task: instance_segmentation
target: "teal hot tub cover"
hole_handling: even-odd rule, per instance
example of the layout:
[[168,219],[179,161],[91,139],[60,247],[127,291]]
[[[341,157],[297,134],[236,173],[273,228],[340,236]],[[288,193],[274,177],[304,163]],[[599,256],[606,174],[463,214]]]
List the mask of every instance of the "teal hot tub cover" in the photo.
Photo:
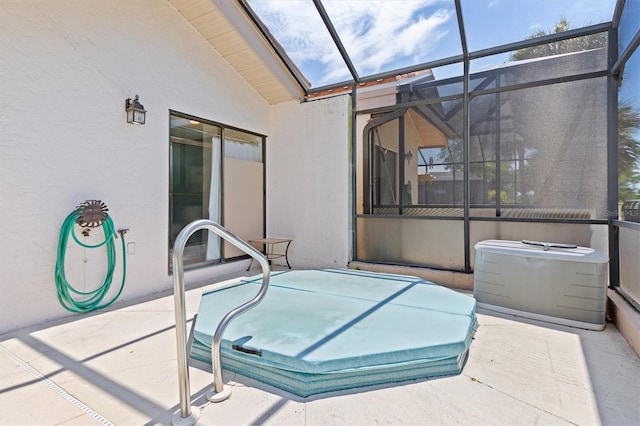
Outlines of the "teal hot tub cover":
[[[473,298],[416,277],[349,270],[274,271],[266,296],[258,306],[234,319],[225,330],[221,346],[221,360],[224,368],[303,397],[319,393],[384,383],[457,374],[462,370],[477,323]],[[255,296],[262,281],[262,275],[241,280],[233,285],[203,293],[193,332],[191,357],[210,364],[212,337],[219,322],[226,313]]]

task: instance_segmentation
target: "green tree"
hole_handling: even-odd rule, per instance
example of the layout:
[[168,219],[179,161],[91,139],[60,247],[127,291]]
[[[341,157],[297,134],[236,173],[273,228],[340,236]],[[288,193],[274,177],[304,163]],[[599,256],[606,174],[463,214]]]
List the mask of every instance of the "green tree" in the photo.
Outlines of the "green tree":
[[[621,202],[629,199],[640,198],[640,148],[640,143],[635,136],[640,128],[640,113],[630,104],[620,104],[618,110],[618,184],[619,198]],[[598,48],[607,47],[607,36],[605,32],[586,36],[547,43],[518,50],[511,55],[511,60],[515,61]],[[570,29],[570,25],[566,18],[562,18],[551,31],[538,30],[526,38],[534,39],[542,36],[564,32]]]
[[[640,142],[637,137],[640,127],[640,112],[630,104],[620,104],[618,108],[618,182],[619,200],[640,199]],[[515,61],[607,47],[607,33],[600,33],[590,35],[542,44],[517,50],[511,56],[511,60]],[[488,201],[495,201],[496,190],[495,185],[497,172],[495,162],[487,161],[481,163],[471,163],[470,173],[483,176],[487,185],[488,191],[485,195]],[[441,151],[438,159],[443,163],[448,164],[446,168],[461,173],[463,146],[461,140],[448,140],[448,148]],[[515,194],[515,167],[503,164],[501,176],[501,200],[502,193]],[[526,39],[532,39],[552,34],[564,32],[570,29],[570,25],[566,18],[562,18],[550,31],[537,30]],[[496,100],[483,96],[474,100],[476,108],[480,110],[490,110],[496,107],[490,103]],[[522,146],[518,156],[520,162],[518,168],[520,177],[526,177],[528,166],[523,160],[525,152]],[[491,144],[486,144],[488,152],[483,155],[476,153],[471,158],[496,158]],[[519,201],[527,204],[529,195],[524,191],[517,199],[506,198],[506,202]],[[477,148],[477,143],[472,143],[472,149]],[[488,103],[484,107],[479,102]]]
[[638,167],[640,160],[640,144],[634,135],[640,127],[640,115],[630,104],[620,104],[618,110],[618,189],[619,200],[621,201],[640,198],[640,171],[638,171]]
[[[535,58],[598,48],[607,46],[607,36],[605,32],[581,37],[547,43],[526,48],[520,49],[511,54],[511,60],[521,60]],[[570,29],[570,25],[566,18],[562,18],[554,27],[551,31],[538,30],[534,32],[525,39],[529,40],[548,35],[561,33]]]

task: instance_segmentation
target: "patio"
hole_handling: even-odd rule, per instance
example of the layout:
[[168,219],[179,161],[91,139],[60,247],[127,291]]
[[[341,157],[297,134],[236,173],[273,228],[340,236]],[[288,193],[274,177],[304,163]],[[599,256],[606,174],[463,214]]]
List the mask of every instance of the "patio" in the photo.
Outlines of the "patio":
[[[516,318],[479,310],[479,329],[471,346],[469,359],[461,375],[426,381],[414,381],[353,391],[338,392],[302,399],[238,375],[226,372],[223,380],[233,386],[232,397],[224,403],[212,404],[204,396],[211,386],[213,376],[199,368],[190,367],[192,403],[202,409],[199,424],[284,424],[301,425],[324,424],[600,424],[623,425],[640,424],[640,384],[640,361],[612,322],[601,333]],[[104,312],[97,312],[7,334],[0,338],[2,388],[0,392],[0,423],[16,425],[58,424],[62,425],[102,423],[123,425],[168,424],[179,405],[176,363],[173,299],[171,293],[160,293],[151,298],[117,306]],[[243,275],[237,274],[214,284],[189,289],[186,301],[189,320],[194,318],[202,291]]]
[[[461,375],[397,383],[301,398],[227,370],[223,378],[234,390],[230,400],[214,405],[205,397],[212,384],[211,366],[190,360],[191,399],[201,412],[199,424],[503,424],[640,425],[640,99],[640,9],[636,0],[585,0],[580,2],[463,0],[409,2],[220,0],[5,1],[0,3],[3,100],[1,123],[3,134],[0,200],[3,206],[0,263],[0,425],[97,424],[138,425],[171,424],[180,405],[173,292],[173,249],[179,231],[199,218],[214,221],[243,240],[263,241],[277,235],[294,241],[283,260],[300,269],[345,268],[416,275],[472,295],[477,243],[493,239],[577,245],[599,251],[608,262],[606,273],[606,328],[602,331],[589,331],[478,309],[479,326]],[[190,330],[203,291],[258,272],[244,252],[201,231],[187,246],[187,316]],[[104,205],[122,241],[122,259],[64,244],[65,219],[91,200]],[[114,305],[79,315],[60,305],[59,271],[66,266],[70,281],[84,294],[104,278],[104,269],[119,263],[114,276],[123,291],[111,288]],[[128,120],[132,99],[138,100],[142,121]],[[83,228],[84,241],[97,243],[102,233]],[[538,280],[552,286],[562,281],[537,274]],[[105,242],[118,234],[104,230]]]

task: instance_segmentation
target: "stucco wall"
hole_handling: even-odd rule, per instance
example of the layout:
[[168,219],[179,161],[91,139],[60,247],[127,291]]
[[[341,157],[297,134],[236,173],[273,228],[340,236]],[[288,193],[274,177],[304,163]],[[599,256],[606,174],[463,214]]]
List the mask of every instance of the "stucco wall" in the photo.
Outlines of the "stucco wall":
[[[0,332],[69,314],[58,304],[53,278],[58,236],[62,221],[77,205],[87,199],[100,199],[106,202],[116,226],[130,228],[127,240],[135,243],[135,254],[128,255],[127,284],[121,299],[125,300],[170,288],[172,280],[167,271],[168,221],[169,109],[175,110],[264,134],[269,132],[269,106],[165,0],[54,1],[4,0],[0,6],[0,131],[1,137],[0,198],[0,289],[1,293]],[[87,265],[80,253],[68,261],[83,282],[74,284],[89,288],[104,277],[83,277],[83,271],[100,270],[105,258],[90,256]],[[124,99],[139,94],[147,112],[147,125],[137,126],[125,123]],[[191,273],[187,281],[203,279],[213,273],[221,273],[221,268],[207,268]],[[225,267],[240,269],[245,263]]]
[[346,267],[350,255],[349,224],[351,199],[350,190],[350,150],[349,146],[350,118],[350,97],[346,95],[299,104],[285,103],[272,107],[270,131],[267,147],[267,236],[290,237],[294,239],[289,252],[292,266],[298,268]]

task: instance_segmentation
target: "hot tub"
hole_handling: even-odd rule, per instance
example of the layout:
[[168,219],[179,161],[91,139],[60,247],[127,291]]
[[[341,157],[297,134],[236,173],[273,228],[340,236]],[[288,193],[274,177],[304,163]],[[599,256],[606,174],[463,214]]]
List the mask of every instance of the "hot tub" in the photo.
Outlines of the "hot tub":
[[604,330],[606,307],[606,292],[608,272],[608,258],[606,254],[590,248],[546,243],[500,240],[487,240],[475,244],[474,296],[478,307],[505,313],[571,326],[596,330]]
[[[221,343],[221,367],[303,397],[323,393],[369,386],[459,374],[464,366],[477,325],[474,298],[413,276],[388,274],[342,269],[321,270],[292,270],[272,272],[268,292],[259,305],[234,319],[225,331]],[[254,295],[262,282],[262,275],[243,279],[233,285],[212,289],[202,295],[197,317],[194,321],[191,357],[211,365],[212,339],[217,326],[226,313]]]

